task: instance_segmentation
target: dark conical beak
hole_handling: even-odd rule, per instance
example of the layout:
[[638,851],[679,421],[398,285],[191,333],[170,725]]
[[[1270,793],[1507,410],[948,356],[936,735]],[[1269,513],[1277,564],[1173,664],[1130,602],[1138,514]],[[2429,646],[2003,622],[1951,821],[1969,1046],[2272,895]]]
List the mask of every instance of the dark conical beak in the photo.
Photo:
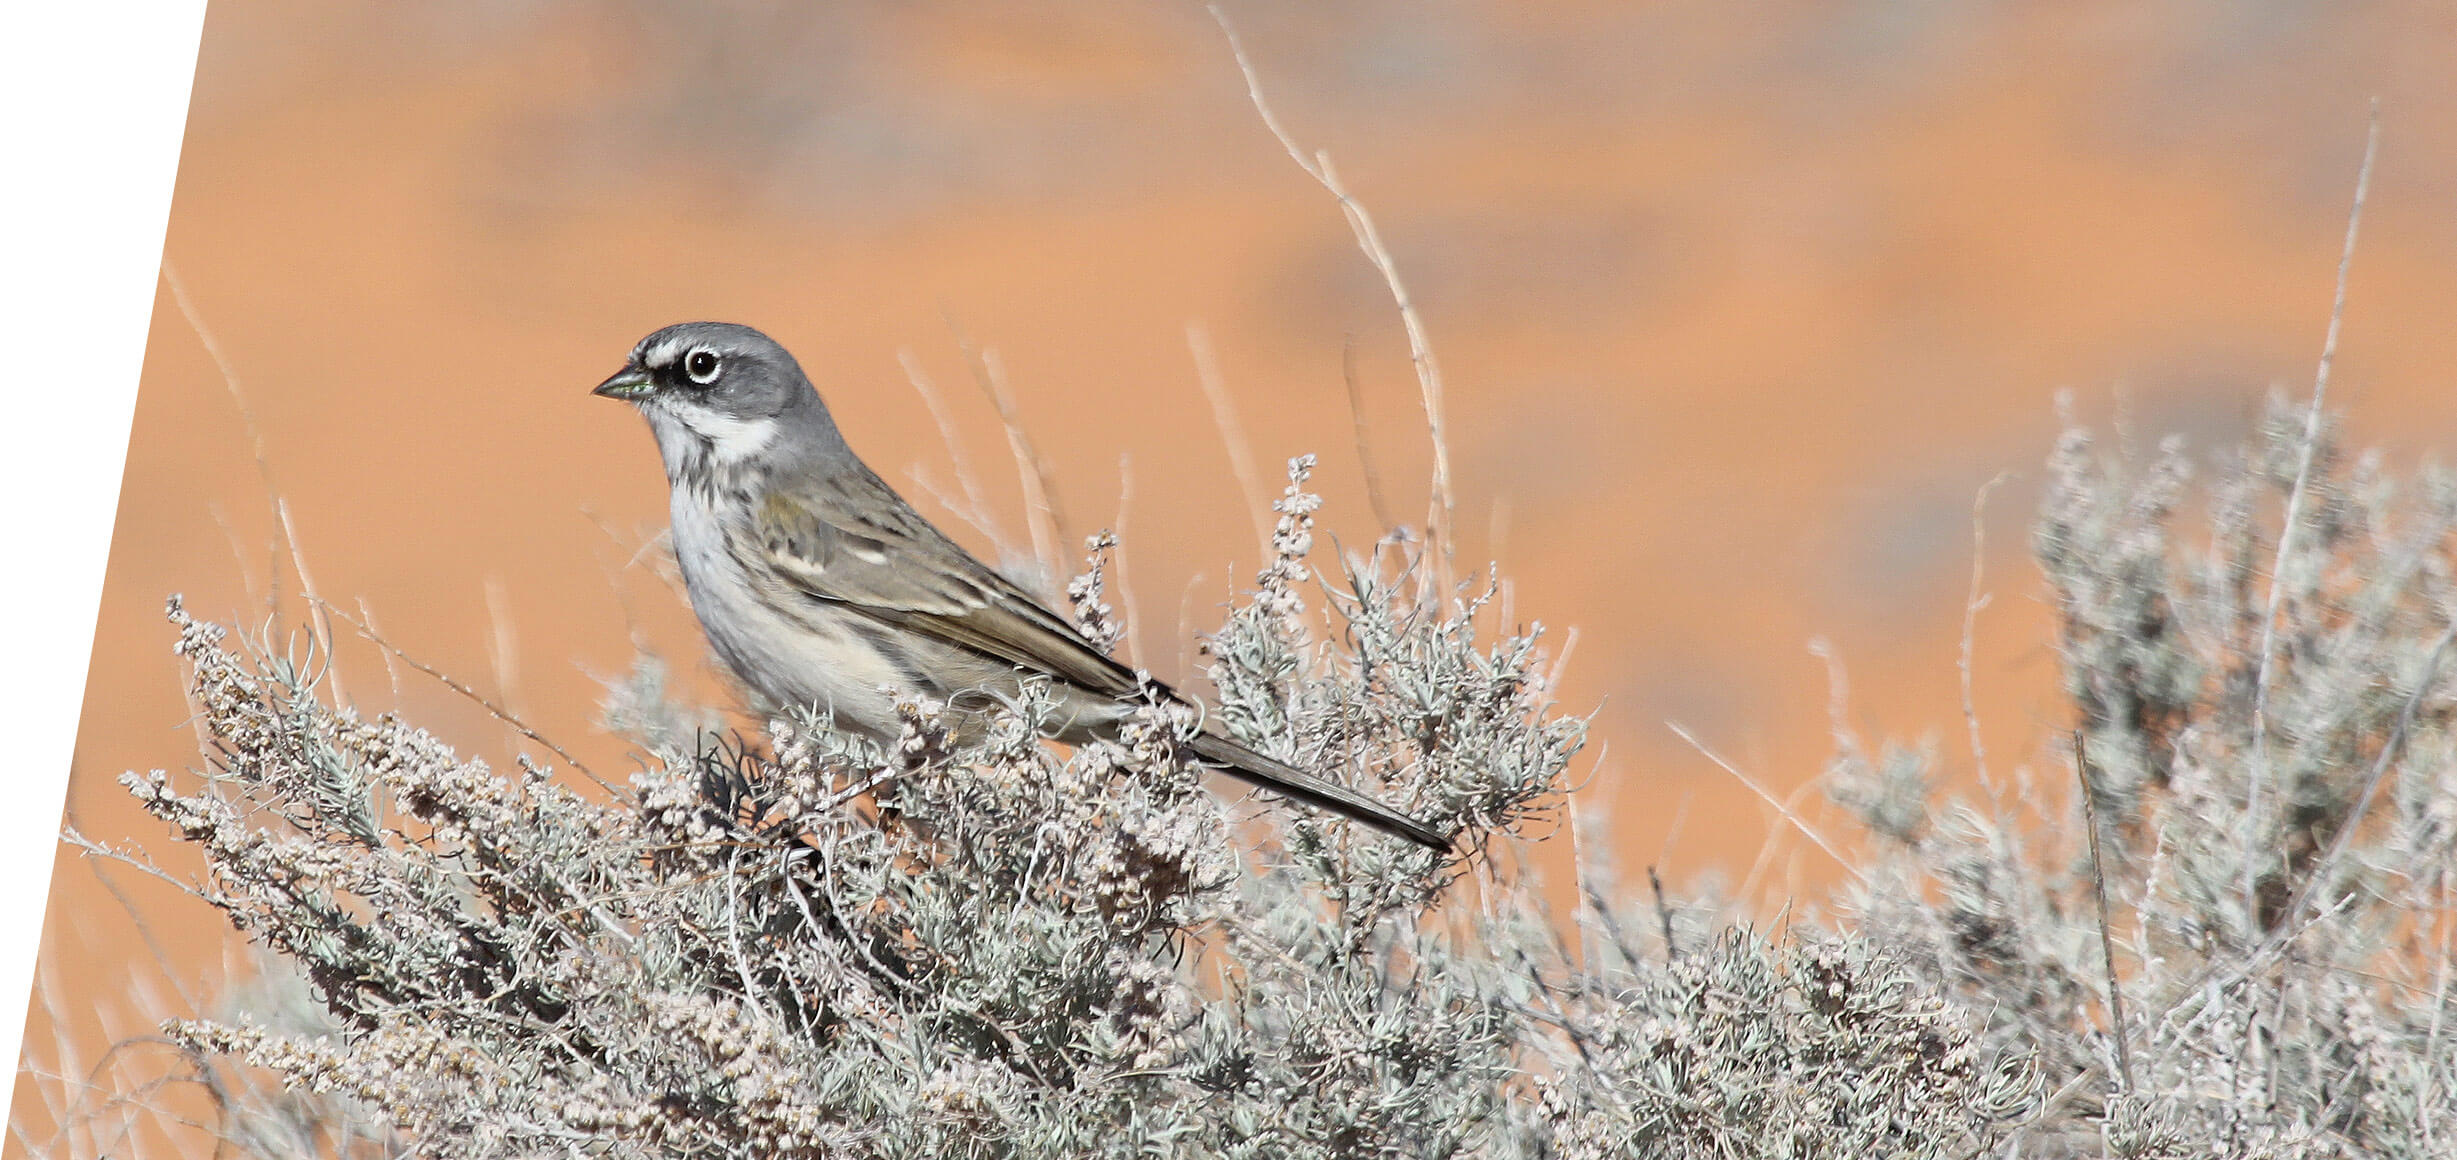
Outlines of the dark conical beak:
[[594,388],[591,394],[627,401],[635,401],[651,393],[654,389],[654,381],[645,369],[628,366]]

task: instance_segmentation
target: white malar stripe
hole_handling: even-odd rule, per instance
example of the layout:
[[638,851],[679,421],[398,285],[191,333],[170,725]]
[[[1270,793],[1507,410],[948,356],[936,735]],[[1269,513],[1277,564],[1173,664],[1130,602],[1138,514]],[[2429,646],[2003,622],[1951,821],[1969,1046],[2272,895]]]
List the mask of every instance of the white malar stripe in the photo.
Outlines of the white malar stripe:
[[777,422],[771,418],[741,419],[709,412],[691,415],[690,424],[710,443],[712,460],[724,464],[737,463],[764,450],[775,437]]

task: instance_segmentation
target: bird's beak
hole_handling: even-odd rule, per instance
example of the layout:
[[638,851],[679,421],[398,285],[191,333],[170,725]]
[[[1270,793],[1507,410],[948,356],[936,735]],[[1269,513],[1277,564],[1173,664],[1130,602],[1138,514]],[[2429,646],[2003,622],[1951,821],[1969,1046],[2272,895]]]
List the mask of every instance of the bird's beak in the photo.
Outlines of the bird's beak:
[[592,393],[599,396],[628,401],[636,401],[654,391],[654,382],[646,370],[637,367],[627,366],[597,386]]

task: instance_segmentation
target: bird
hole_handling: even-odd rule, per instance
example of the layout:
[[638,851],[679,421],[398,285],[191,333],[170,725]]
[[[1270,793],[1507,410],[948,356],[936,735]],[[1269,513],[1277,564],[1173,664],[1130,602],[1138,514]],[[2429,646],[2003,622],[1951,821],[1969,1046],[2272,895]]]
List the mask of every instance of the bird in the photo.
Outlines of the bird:
[[[1155,683],[1096,648],[1070,623],[971,554],[920,514],[854,452],[800,364],[782,345],[749,325],[688,321],[658,329],[635,344],[621,369],[595,387],[592,394],[628,402],[647,419],[670,489],[671,543],[688,598],[712,650],[744,687],[773,707],[804,706],[841,728],[885,742],[898,736],[897,690],[927,695],[976,724],[1033,678],[1046,678],[1059,710],[1045,731],[1063,744],[1112,739],[1149,695],[1201,711],[1198,698]],[[1202,763],[1262,789],[1441,852],[1452,848],[1442,832],[1357,791],[1270,757],[1206,724],[1188,744]]]

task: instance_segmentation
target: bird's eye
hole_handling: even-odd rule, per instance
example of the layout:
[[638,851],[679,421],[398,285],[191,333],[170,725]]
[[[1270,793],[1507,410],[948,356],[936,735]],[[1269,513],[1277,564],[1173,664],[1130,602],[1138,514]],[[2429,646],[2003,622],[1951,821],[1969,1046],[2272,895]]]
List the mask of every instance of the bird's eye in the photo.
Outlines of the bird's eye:
[[699,349],[691,352],[685,359],[684,368],[686,374],[693,383],[704,386],[713,383],[721,371],[719,355],[707,349]]

